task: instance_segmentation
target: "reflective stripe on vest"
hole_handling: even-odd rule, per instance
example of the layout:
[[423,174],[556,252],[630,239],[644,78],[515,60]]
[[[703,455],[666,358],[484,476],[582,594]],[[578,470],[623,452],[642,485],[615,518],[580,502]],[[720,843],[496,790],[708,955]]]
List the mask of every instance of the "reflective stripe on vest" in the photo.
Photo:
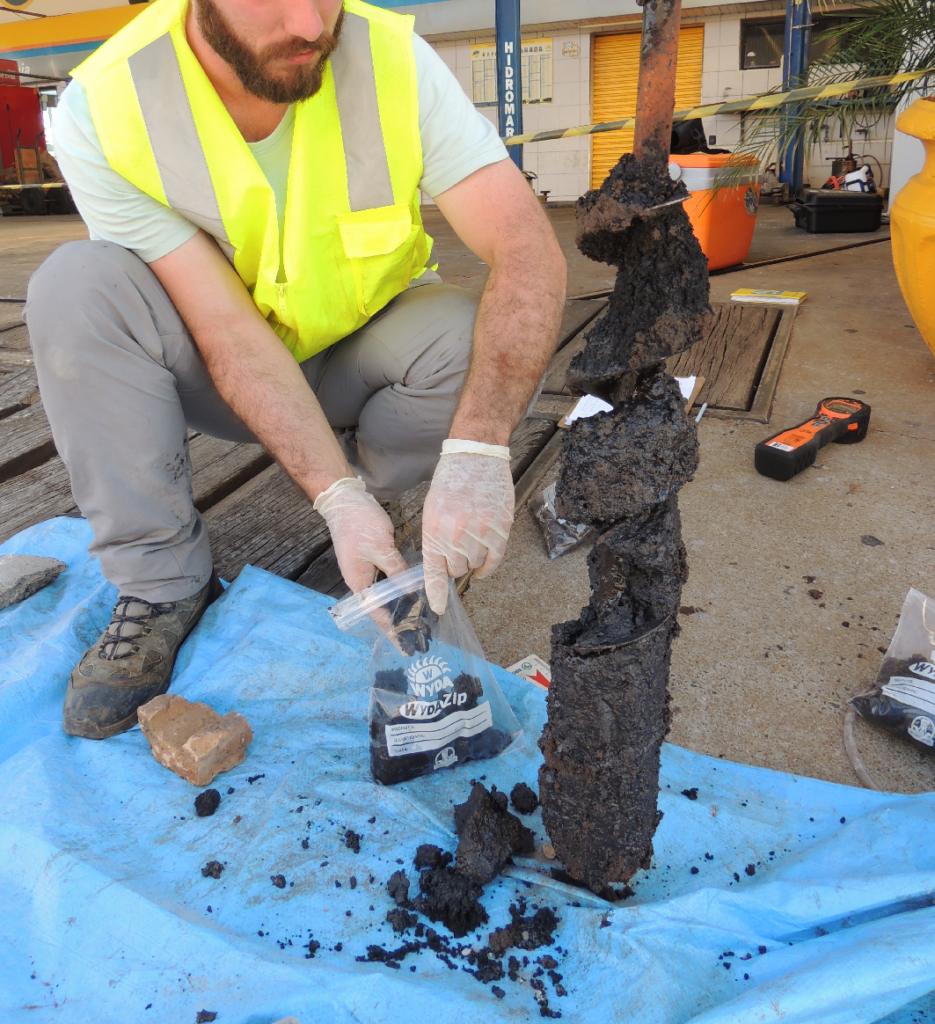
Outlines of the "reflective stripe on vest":
[[233,250],[224,227],[205,155],[200,142],[178,60],[170,34],[166,33],[132,55],[128,63],[168,205],[177,212],[215,238],[229,259],[233,261]]

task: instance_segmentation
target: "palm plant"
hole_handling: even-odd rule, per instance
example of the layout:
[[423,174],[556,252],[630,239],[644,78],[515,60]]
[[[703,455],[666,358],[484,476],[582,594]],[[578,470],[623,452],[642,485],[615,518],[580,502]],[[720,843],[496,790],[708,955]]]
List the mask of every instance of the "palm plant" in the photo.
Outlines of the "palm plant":
[[[824,33],[824,55],[810,64],[801,81],[791,82],[790,86],[826,86],[852,80],[891,76],[906,72],[928,71],[935,77],[935,0],[855,0],[846,17]],[[840,127],[841,138],[850,138],[866,121],[892,114],[904,97],[925,93],[930,76],[923,77],[894,85],[859,88],[833,99],[814,99],[803,103],[747,113],[744,117],[742,140],[735,153],[755,158],[759,162],[784,160],[791,147],[801,142],[806,153],[820,142],[827,129]],[[727,167],[719,185],[728,187],[743,176],[744,168],[736,165]]]

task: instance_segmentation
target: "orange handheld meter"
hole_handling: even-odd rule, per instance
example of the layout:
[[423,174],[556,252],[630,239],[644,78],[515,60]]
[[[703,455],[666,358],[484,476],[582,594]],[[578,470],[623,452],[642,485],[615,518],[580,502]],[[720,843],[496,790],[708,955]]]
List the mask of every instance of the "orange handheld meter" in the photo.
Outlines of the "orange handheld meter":
[[756,470],[761,474],[783,482],[790,479],[814,463],[819,450],[829,443],[849,444],[861,441],[866,435],[870,418],[871,406],[853,398],[830,397],[820,403],[813,418],[762,441],[756,446],[754,460]]

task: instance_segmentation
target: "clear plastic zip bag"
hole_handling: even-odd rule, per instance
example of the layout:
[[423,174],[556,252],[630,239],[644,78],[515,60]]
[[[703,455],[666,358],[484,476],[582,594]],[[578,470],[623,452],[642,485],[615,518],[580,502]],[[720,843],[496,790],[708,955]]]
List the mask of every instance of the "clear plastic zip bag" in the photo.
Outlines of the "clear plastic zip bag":
[[915,589],[910,589],[903,604],[898,625],[872,690],[853,698],[850,702],[866,720],[913,741],[929,753],[935,753],[935,601]]
[[548,551],[549,559],[553,560],[596,538],[596,531],[588,524],[572,524],[557,516],[555,506],[557,484],[553,482],[544,489],[535,501],[530,503],[534,513],[540,523]]
[[451,579],[446,613],[440,617],[431,611],[425,594],[422,564],[417,565],[338,602],[330,611],[337,627],[345,633],[374,643],[369,669],[370,689],[369,718],[371,769],[375,781],[389,785],[470,761],[497,756],[524,742],[522,730],[491,671]]

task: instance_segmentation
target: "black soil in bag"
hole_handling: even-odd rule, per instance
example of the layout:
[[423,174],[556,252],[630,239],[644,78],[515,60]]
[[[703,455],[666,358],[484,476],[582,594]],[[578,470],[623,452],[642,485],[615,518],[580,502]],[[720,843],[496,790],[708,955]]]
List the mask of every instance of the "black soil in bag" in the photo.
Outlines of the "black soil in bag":
[[483,688],[480,679],[463,673],[452,680],[452,688],[438,691],[435,701],[420,700],[411,693],[405,672],[401,669],[379,671],[375,674],[371,695],[370,738],[371,770],[375,780],[388,785],[430,773],[439,768],[452,764],[495,756],[503,751],[512,741],[511,735],[492,726],[473,736],[460,737],[427,751],[398,754],[407,735],[415,737],[413,726],[425,725],[431,715],[431,725],[443,726],[446,718],[453,714],[477,709],[479,700],[483,699]]
[[935,665],[924,653],[907,658],[885,658],[873,690],[854,698],[850,701],[863,718],[896,734],[913,741],[929,754],[935,753]]
[[451,580],[446,611],[441,617],[432,612],[426,599],[421,563],[338,603],[330,612],[336,624],[345,633],[374,642],[368,671],[370,684],[369,723],[370,760],[373,778],[382,784],[393,784],[471,761],[497,756],[521,738],[522,731],[485,658]]
[[660,747],[670,723],[667,683],[681,591],[688,574],[676,493],[692,477],[698,462],[698,441],[676,382],[664,372],[663,360],[699,340],[710,316],[706,260],[679,203],[642,218],[639,210],[685,194],[660,168],[652,171],[625,154],[598,192],[588,192],[578,203],[577,244],[587,256],[619,267],[607,314],[586,334],[587,346],[572,362],[568,381],[574,393],[597,393],[613,405],[612,411],[574,422],[563,438],[563,462],[556,493],[556,514],[570,522],[590,524],[600,532],[588,560],[592,597],[577,620],[552,627],[552,679],[547,699],[548,721],[539,744],[546,760],[538,778],[544,825],[566,873],[598,894],[649,866],[656,825]]

